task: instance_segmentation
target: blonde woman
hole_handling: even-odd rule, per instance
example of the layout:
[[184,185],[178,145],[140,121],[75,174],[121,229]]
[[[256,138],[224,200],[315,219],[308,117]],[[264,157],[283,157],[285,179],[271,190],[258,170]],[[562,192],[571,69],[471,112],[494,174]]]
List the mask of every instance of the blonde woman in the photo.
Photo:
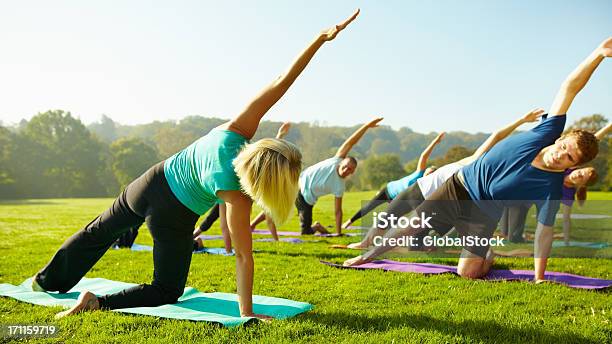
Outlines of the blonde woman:
[[[216,204],[210,211],[206,218],[202,222],[198,228],[193,231],[194,245],[194,250],[202,249],[204,247],[203,240],[199,237],[202,232],[208,231],[213,224],[220,218],[220,205]],[[220,225],[222,233],[225,249],[228,254],[232,252],[231,238],[229,234],[229,230],[227,226],[227,222],[223,221]],[[291,126],[291,122],[284,122],[278,130],[276,137],[276,139],[283,139],[287,134]],[[275,230],[272,234],[275,241],[280,240]]]
[[145,219],[154,241],[154,277],[151,284],[142,284],[111,295],[97,296],[90,292],[82,292],[75,306],[56,315],[60,317],[97,309],[113,309],[135,307],[151,307],[175,302],[182,295],[188,274],[193,248],[192,232],[198,217],[217,203],[221,204],[221,221],[227,223],[236,253],[236,276],[240,316],[267,318],[253,313],[252,296],[254,265],[249,217],[253,200],[280,224],[287,219],[298,191],[298,179],[301,168],[301,154],[295,146],[283,140],[264,139],[248,145],[248,140],[253,137],[263,116],[286,92],[322,45],[331,40],[358,16],[359,10],[341,24],[319,34],[294,62],[290,68],[255,97],[237,117],[212,131],[172,157],[154,166],[129,185],[110,208],[65,242],[47,265],[33,279],[33,290],[67,292],[84,276],[109,248],[115,240],[133,225]]

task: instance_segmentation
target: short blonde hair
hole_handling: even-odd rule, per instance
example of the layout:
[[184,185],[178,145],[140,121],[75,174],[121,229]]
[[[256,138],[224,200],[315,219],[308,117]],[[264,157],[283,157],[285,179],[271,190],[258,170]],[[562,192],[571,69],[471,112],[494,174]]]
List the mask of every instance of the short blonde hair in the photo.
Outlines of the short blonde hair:
[[234,167],[243,190],[256,204],[262,208],[267,215],[271,216],[274,222],[279,225],[285,222],[291,213],[299,188],[298,181],[302,166],[302,157],[298,148],[290,142],[280,139],[266,138],[245,146],[234,161]]

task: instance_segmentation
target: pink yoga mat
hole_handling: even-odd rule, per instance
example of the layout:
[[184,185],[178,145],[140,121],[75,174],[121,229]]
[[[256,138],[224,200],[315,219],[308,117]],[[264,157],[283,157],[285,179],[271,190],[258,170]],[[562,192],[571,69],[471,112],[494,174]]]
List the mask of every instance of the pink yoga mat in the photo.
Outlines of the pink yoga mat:
[[[401,262],[389,260],[380,260],[352,267],[345,267],[341,265],[323,261],[321,263],[334,267],[340,268],[357,269],[361,270],[368,269],[380,269],[385,271],[408,272],[426,274],[457,273],[456,267],[444,265],[425,263],[417,263]],[[565,273],[557,272],[546,272],[545,275],[546,280],[563,284],[573,288],[592,289],[604,289],[612,286],[612,280],[607,280],[587,277]],[[491,270],[488,275],[483,278],[485,280],[505,280],[509,281],[518,280],[533,281],[534,277],[534,272],[529,270]]]

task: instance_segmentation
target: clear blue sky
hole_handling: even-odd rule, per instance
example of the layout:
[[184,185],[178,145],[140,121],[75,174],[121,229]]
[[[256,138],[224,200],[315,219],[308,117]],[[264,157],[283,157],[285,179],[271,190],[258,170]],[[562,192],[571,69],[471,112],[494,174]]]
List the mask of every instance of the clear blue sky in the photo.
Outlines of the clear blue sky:
[[[13,123],[48,109],[67,109],[87,123],[98,120],[102,113],[122,123],[130,124],[200,115],[228,118],[237,113],[257,91],[285,69],[297,54],[320,30],[341,20],[359,6],[362,10],[360,17],[332,43],[324,46],[288,93],[266,116],[269,120],[317,121],[321,124],[346,126],[364,122],[374,115],[385,116],[385,123],[396,129],[406,126],[420,132],[447,130],[490,131],[534,107],[548,107],[565,76],[604,39],[612,34],[612,1],[318,1],[155,1],[13,1],[0,4],[0,120],[5,123]],[[612,119],[612,59],[604,61],[585,90],[579,95],[570,111],[570,120],[592,113],[601,113]]]

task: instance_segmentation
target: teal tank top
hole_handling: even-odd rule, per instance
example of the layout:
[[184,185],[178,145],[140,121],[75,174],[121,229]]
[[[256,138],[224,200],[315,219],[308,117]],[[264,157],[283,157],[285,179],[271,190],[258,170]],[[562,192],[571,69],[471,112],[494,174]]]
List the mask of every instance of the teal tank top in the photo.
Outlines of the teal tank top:
[[164,164],[164,174],[172,192],[181,203],[198,215],[204,214],[216,203],[222,203],[215,193],[220,190],[240,190],[239,179],[234,170],[233,161],[243,147],[248,141],[245,137],[232,131],[220,129],[214,129],[207,134],[166,160]]

